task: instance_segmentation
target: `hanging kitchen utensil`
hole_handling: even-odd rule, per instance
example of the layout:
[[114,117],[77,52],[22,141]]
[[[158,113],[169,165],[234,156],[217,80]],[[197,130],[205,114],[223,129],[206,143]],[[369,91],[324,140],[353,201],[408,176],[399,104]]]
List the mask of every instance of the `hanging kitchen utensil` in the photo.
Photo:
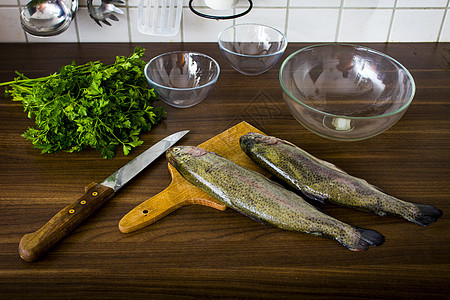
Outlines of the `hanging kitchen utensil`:
[[183,6],[183,0],[140,0],[138,7],[138,31],[144,34],[162,36],[172,36],[178,33],[180,25]]
[[[234,14],[235,15],[230,15],[218,16],[205,14],[200,12],[193,7],[193,0],[189,0],[189,7],[193,13],[201,17],[218,20],[223,20],[232,19],[244,16],[250,12],[253,6],[253,4],[252,0],[248,0],[249,4],[249,5],[248,9],[240,13]],[[238,1],[232,0],[205,0],[206,5],[211,8],[214,9],[225,9],[234,8],[234,7]]]
[[120,4],[125,5],[125,1],[121,0],[102,0],[100,7],[94,7],[92,0],[87,0],[87,5],[89,14],[92,19],[102,28],[101,22],[111,27],[111,23],[107,20],[108,18],[114,21],[120,21],[113,13],[123,14],[125,13],[113,4]]
[[40,37],[47,37],[57,35],[67,30],[69,27],[75,15],[78,8],[78,0],[32,0],[22,8],[20,15],[20,21],[24,31],[32,35]]

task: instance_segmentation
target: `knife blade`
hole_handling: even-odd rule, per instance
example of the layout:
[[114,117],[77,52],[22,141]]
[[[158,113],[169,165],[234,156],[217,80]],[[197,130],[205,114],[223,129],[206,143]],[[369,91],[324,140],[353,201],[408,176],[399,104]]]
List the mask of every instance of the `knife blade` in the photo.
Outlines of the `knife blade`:
[[76,201],[62,209],[54,216],[42,227],[36,231],[31,233],[25,234],[19,242],[19,253],[21,258],[28,262],[32,262],[36,260],[89,216],[115,195],[115,193],[135,176],[189,132],[188,130],[175,133],[161,140],[108,177],[101,183],[91,183],[85,189],[85,194]]

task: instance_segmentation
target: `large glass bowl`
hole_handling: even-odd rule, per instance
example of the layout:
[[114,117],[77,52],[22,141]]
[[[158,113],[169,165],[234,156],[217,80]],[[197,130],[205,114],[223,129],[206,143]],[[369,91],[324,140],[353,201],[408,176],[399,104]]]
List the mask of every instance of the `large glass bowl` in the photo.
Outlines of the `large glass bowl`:
[[415,93],[415,83],[407,69],[394,59],[380,52],[367,48],[353,45],[341,44],[321,44],[304,48],[290,55],[282,64],[280,69],[279,78],[283,93],[283,98],[291,112],[298,122],[311,131],[321,136],[332,139],[350,141],[360,140],[372,137],[388,129],[398,121],[411,103]]
[[176,51],[159,55],[148,62],[144,69],[145,75],[149,84],[155,91],[163,101],[175,107],[181,108],[185,108],[193,106],[205,99],[215,84],[219,76],[220,68],[217,62],[209,56],[197,52],[183,51]]
[[237,24],[224,29],[218,36],[218,40],[219,46],[224,56],[233,68],[239,72],[246,75],[258,75],[267,71],[277,62],[284,52],[287,46],[287,40],[284,34],[278,30],[269,26],[249,23],[247,24]]

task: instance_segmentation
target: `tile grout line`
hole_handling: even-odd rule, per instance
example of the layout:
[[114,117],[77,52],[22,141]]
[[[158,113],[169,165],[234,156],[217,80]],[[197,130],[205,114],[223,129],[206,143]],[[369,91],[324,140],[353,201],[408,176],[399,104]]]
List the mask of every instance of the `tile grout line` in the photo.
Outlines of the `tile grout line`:
[[76,35],[77,43],[81,43],[80,35],[79,31],[78,18],[76,18],[72,20],[74,21],[72,22],[76,23],[71,25],[75,26],[75,31]]
[[184,34],[184,20],[185,16],[184,12],[184,8],[183,6],[182,11],[180,22],[180,43],[184,44],[184,39],[185,41]]
[[129,4],[127,1],[126,7],[126,11],[127,17],[126,15],[127,21],[128,38],[128,42],[131,43],[133,42],[131,30],[131,26],[130,13]]
[[389,40],[391,36],[394,20],[396,12],[397,2],[399,0],[395,0],[394,2],[394,6],[392,10],[391,18],[388,30],[386,39],[386,43],[389,43]]
[[339,34],[341,26],[342,21],[342,17],[343,9],[344,0],[341,0],[340,6],[339,9],[337,24],[336,25],[335,38],[334,42],[338,42],[339,38]]
[[438,33],[436,40],[436,42],[439,42],[441,38],[442,30],[443,32],[445,22],[448,14],[448,7],[450,3],[450,0],[447,0],[447,4],[445,9],[444,10],[443,16]]
[[288,40],[289,43],[288,35],[287,32],[288,34],[288,27],[290,12],[290,0],[287,0],[286,7],[285,20],[284,33]]
[[[19,14],[19,18],[20,18],[21,10],[22,7],[20,3],[20,0],[17,0],[17,6]],[[25,40],[25,44],[26,43],[28,44],[29,42],[27,34],[23,28],[22,29],[24,36]]]
[[[81,43],[80,32],[78,19],[75,15],[75,18],[72,20],[75,24],[72,25],[75,26],[76,40],[77,44],[80,44]],[[79,10],[79,6],[78,5],[76,14],[78,14]]]

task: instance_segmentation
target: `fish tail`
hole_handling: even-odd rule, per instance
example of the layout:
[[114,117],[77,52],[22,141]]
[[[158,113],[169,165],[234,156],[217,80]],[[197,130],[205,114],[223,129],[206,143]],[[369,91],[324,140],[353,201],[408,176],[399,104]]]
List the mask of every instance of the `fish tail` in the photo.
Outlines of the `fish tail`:
[[361,239],[368,243],[369,245],[374,246],[379,246],[383,244],[385,240],[385,237],[380,233],[374,230],[367,229],[361,228],[357,228],[361,235]]
[[439,218],[442,216],[443,212],[439,209],[431,205],[415,204],[414,205],[418,208],[419,212],[418,215],[411,221],[417,224],[422,226],[426,226],[431,224],[435,222]]
[[379,246],[383,244],[385,240],[385,237],[380,233],[376,231],[368,229],[360,228],[356,228],[358,232],[359,232],[361,236],[357,243],[350,248],[350,250],[357,251],[366,251],[369,247],[370,246]]

